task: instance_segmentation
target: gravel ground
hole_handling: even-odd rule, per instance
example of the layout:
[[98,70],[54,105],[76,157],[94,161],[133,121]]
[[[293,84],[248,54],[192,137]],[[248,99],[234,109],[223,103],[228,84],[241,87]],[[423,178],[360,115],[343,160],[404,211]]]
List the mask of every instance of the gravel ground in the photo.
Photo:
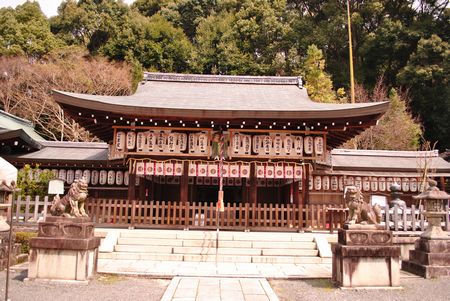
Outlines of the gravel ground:
[[[88,301],[92,300],[99,301],[143,300],[148,301],[159,301],[163,295],[170,281],[167,279],[155,279],[136,277],[125,277],[113,275],[99,275],[87,285],[34,282],[24,282],[23,280],[27,274],[27,270],[19,270],[11,273],[9,295],[10,301],[54,301]],[[0,274],[0,283],[1,289],[0,300],[4,300],[6,272],[2,271]]]
[[368,301],[398,301],[402,300],[409,301],[450,301],[450,278],[446,278],[426,280],[421,278],[401,278],[401,284],[404,289],[398,290],[343,290],[334,287],[329,279],[301,280],[271,280],[269,281],[273,289],[281,301],[318,301],[322,300],[327,301],[342,301],[346,300],[357,301],[361,300]]

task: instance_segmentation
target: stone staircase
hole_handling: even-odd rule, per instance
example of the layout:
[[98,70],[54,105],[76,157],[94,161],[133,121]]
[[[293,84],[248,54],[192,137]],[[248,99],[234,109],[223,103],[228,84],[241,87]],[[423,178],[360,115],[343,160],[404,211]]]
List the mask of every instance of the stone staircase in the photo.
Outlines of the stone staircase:
[[169,261],[203,262],[218,262],[251,263],[294,264],[315,264],[331,262],[331,252],[328,241],[335,241],[335,236],[327,234],[299,233],[249,232],[219,231],[219,238],[218,246],[216,250],[216,231],[147,230],[112,230],[99,236],[104,236],[99,254],[99,259],[122,260]]

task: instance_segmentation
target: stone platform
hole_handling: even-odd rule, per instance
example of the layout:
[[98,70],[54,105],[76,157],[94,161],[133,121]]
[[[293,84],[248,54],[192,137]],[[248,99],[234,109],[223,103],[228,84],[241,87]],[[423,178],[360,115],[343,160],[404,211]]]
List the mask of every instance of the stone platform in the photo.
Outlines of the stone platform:
[[420,238],[416,243],[416,249],[410,251],[409,261],[402,261],[402,269],[409,272],[413,273],[425,278],[450,277],[450,239],[434,239]]
[[400,287],[400,247],[393,246],[393,239],[392,232],[388,230],[382,230],[372,225],[365,229],[360,225],[356,225],[347,229],[339,229],[338,236],[338,243],[332,245],[333,258],[332,267],[332,281],[342,288],[349,288]]
[[38,224],[38,237],[31,239],[30,244],[28,279],[33,280],[37,279],[44,280],[60,280],[87,281],[96,273],[97,266],[98,248],[100,244],[100,238],[94,237],[94,224],[87,218],[47,217],[45,221]]

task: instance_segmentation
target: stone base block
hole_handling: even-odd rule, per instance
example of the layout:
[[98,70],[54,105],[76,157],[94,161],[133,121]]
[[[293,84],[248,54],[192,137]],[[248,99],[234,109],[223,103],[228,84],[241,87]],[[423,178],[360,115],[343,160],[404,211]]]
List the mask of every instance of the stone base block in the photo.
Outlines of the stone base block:
[[400,248],[395,246],[350,246],[335,244],[332,247],[333,254],[332,271],[332,281],[341,287],[345,288],[380,287],[400,287]]
[[97,268],[98,246],[97,248],[85,250],[72,250],[50,249],[39,249],[33,248],[30,250],[28,276],[29,279],[67,280],[86,281],[91,278],[92,278]]
[[450,277],[450,266],[437,266],[423,265],[419,263],[411,261],[403,261],[402,264],[402,269],[408,272],[418,275],[427,279],[431,278],[446,277]]

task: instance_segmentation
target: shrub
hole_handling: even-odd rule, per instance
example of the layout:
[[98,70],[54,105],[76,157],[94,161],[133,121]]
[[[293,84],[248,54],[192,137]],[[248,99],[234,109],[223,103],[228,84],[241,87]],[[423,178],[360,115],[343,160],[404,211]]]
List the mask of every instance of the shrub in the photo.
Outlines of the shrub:
[[31,238],[37,237],[37,232],[17,232],[16,235],[16,240],[15,238],[16,243],[20,243],[21,245],[21,253],[24,254],[28,254],[30,249],[29,242]]

